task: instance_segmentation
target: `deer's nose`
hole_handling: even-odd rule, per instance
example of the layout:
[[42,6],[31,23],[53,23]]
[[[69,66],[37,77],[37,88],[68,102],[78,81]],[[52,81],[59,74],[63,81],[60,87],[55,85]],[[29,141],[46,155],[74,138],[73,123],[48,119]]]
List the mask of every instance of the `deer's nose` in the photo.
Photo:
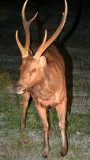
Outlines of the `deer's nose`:
[[16,93],[18,94],[22,94],[24,92],[25,88],[22,84],[16,83],[13,88]]

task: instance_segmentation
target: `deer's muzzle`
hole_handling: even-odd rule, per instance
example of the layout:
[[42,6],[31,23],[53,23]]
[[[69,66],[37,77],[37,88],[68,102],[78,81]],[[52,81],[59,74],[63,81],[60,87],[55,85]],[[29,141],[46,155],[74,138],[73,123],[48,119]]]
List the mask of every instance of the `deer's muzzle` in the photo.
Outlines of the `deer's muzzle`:
[[19,94],[23,94],[25,90],[25,88],[22,84],[16,83],[13,88],[16,93]]

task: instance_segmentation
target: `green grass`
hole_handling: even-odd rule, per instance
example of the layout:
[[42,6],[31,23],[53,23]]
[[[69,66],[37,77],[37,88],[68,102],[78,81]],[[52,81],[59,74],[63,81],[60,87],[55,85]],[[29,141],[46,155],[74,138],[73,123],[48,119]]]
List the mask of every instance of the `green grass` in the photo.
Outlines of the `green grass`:
[[90,133],[90,129],[89,124],[90,116],[89,112],[88,114],[79,114],[75,113],[77,114],[72,114],[69,118],[69,122],[68,126],[69,134],[76,133],[78,130],[78,132],[82,132],[84,134],[89,135]]
[[[20,124],[22,113],[22,96],[18,95],[13,92],[13,86],[19,75],[19,67],[20,63],[21,63],[19,58],[17,58],[18,64],[14,60],[12,56],[11,59],[11,63],[6,63],[10,60],[9,58],[11,57],[7,57],[4,61],[4,56],[1,56],[2,60],[0,74],[0,159],[3,160],[27,160],[31,159],[42,160],[43,140],[43,131],[41,121],[35,108],[33,100],[32,102],[28,109],[28,111],[26,123],[26,127],[25,131],[21,132],[20,128]],[[51,110],[50,113],[51,134],[50,145],[50,150],[48,158],[50,160],[56,160],[60,159],[67,160],[89,160],[90,158],[89,149],[90,131],[89,124],[90,116],[87,104],[79,105],[81,97],[77,97],[80,92],[80,91],[86,95],[83,98],[85,103],[87,99],[89,99],[89,89],[88,78],[86,83],[84,80],[85,78],[84,79],[79,81],[78,77],[75,73],[74,75],[74,86],[73,90],[75,91],[74,99],[75,97],[79,102],[77,105],[73,102],[71,115],[68,118],[68,125],[67,129],[68,141],[69,145],[68,154],[63,158],[59,155],[61,143],[61,138],[60,131],[58,125],[58,119],[57,114],[55,110]],[[82,113],[82,107],[84,111]]]

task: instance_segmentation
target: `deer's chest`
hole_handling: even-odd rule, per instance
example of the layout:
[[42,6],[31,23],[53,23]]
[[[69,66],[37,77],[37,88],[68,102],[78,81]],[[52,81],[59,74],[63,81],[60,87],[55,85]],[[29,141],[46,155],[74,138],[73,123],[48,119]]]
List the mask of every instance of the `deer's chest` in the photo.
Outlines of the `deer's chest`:
[[31,95],[34,100],[38,105],[38,102],[41,106],[46,107],[50,106],[53,107],[57,104],[56,100],[56,96],[54,92],[52,90],[48,89],[48,91],[44,86],[44,89],[42,89],[39,87],[35,88],[34,88],[30,90]]
[[45,107],[49,107],[53,108],[58,104],[56,100],[56,95],[51,96],[50,98],[46,99],[42,100],[44,99],[38,99],[38,104],[39,102],[41,106]]

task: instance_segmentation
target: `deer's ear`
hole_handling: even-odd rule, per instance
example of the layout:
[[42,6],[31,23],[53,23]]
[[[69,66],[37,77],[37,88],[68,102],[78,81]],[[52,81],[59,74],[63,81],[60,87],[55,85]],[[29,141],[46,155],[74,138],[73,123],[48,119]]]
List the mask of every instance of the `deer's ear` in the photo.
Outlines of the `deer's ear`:
[[40,59],[40,63],[43,68],[47,63],[47,61],[45,56],[41,56]]

